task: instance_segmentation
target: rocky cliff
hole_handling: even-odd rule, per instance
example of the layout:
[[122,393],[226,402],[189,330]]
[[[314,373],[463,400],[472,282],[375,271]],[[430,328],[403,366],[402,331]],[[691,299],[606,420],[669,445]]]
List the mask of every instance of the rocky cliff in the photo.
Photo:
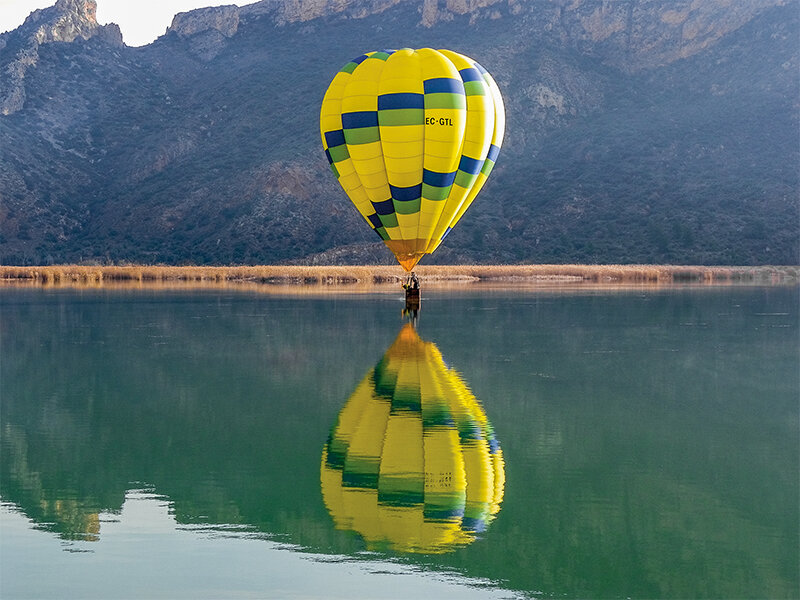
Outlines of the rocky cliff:
[[54,6],[34,11],[17,30],[0,36],[0,51],[4,51],[0,65],[4,76],[0,80],[0,114],[6,115],[21,109],[25,100],[25,90],[24,79],[29,68],[35,67],[39,59],[39,47],[44,44],[59,42],[71,43],[77,39],[85,40],[96,38],[113,47],[120,47],[123,43],[120,29],[116,24],[100,25],[96,18],[96,0],[58,0]]
[[427,28],[465,18],[473,28],[480,20],[500,20],[522,22],[536,35],[548,34],[587,54],[600,57],[609,64],[630,71],[662,65],[691,56],[704,50],[748,22],[757,14],[771,7],[784,5],[793,0],[762,0],[755,2],[728,0],[542,0],[525,2],[521,0],[300,0],[264,0],[240,8],[234,5],[202,9],[176,15],[169,31],[188,38],[215,32],[228,39],[236,32],[239,22],[267,16],[277,26],[332,17],[362,19],[376,15],[402,4],[415,9],[419,16],[416,25]]
[[366,50],[385,47],[452,47],[476,58],[493,73],[505,97],[508,133],[495,171],[473,207],[431,260],[449,262],[579,262],[792,263],[798,262],[798,42],[798,5],[788,0],[531,0],[268,0],[245,6],[219,6],[178,14],[166,34],[147,47],[125,47],[115,25],[97,25],[94,1],[60,0],[52,7],[33,13],[21,28],[0,36],[0,263],[110,261],[242,263],[374,261],[383,252],[339,189],[320,150],[317,130],[319,103],[330,78],[342,64]]

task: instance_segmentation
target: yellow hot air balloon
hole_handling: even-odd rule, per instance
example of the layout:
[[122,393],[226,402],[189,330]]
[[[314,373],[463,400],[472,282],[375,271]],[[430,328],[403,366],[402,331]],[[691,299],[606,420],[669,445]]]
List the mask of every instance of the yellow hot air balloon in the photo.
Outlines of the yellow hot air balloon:
[[426,253],[432,253],[465,212],[483,186],[495,163],[504,134],[505,116],[502,98],[496,83],[483,67],[468,57],[448,50],[405,49],[368,52],[346,64],[336,75],[327,90],[321,106],[320,123],[323,146],[333,172],[356,208],[394,254],[406,271],[410,271]]
[[503,495],[505,476],[502,452],[481,406],[457,373],[446,366],[436,345],[421,340],[411,324],[406,324],[377,366],[367,374],[345,404],[323,450],[321,462],[321,484],[323,499],[338,529],[353,531],[361,535],[368,549],[426,553],[443,553],[472,542],[498,512]]

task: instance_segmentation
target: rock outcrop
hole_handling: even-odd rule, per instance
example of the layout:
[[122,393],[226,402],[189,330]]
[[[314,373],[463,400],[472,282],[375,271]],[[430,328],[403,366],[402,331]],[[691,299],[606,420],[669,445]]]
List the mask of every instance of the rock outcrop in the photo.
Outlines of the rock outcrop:
[[[121,47],[123,43],[122,34],[117,24],[100,25],[96,19],[96,0],[58,0],[54,6],[37,10],[30,14],[21,27],[0,37],[0,71],[3,75],[0,79],[0,114],[8,115],[21,109],[25,101],[25,90],[24,81],[27,70],[36,64],[39,58],[39,45],[56,42],[70,43],[78,39],[85,40],[96,38],[113,47]],[[13,52],[13,56],[3,56]]]
[[264,0],[243,7],[225,6],[199,9],[177,15],[168,31],[189,39],[191,49],[201,57],[210,58],[216,55],[226,40],[236,33],[240,23],[266,16],[276,25],[311,21],[322,17],[363,18],[381,13],[399,4],[420,4],[418,26],[428,29],[466,16],[471,27],[483,20],[507,19],[511,23],[522,23],[538,34],[548,33],[583,53],[601,55],[605,63],[629,72],[666,64],[696,54],[742,26],[760,12],[792,0],[760,0],[753,2],[734,2],[730,0],[671,0],[667,2],[650,2],[639,0],[535,0],[327,0]]
[[22,27],[24,33],[28,34],[29,38],[37,43],[60,42],[71,42],[78,38],[87,39],[98,36],[110,43],[118,46],[122,46],[122,39],[119,27],[115,24],[101,25],[97,22],[96,13],[97,4],[95,0],[58,0],[54,6],[34,11],[26,20]]
[[671,0],[667,2],[649,2],[638,0],[597,1],[593,0],[552,0],[533,2],[521,0],[423,0],[420,25],[429,28],[468,14],[472,25],[481,20],[507,18],[529,24],[532,31],[548,31],[561,37],[562,41],[586,53],[602,56],[607,63],[630,72],[666,64],[696,54],[747,23],[758,13],[773,6],[784,5],[787,0],[761,0],[757,2],[734,2],[730,0]]
[[180,38],[188,40],[191,51],[202,59],[207,60],[213,59],[224,46],[226,40],[235,34],[238,30],[240,19],[240,8],[234,5],[227,5],[200,9],[176,14],[171,25],[167,30],[167,34],[174,33]]

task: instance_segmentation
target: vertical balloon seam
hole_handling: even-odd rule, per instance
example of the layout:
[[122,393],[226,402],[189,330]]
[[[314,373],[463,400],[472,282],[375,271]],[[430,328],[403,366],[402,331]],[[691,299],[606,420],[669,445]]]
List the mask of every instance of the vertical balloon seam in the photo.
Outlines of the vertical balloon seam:
[[[354,170],[364,189],[368,200],[372,208],[374,224],[380,237],[385,240],[386,229],[381,216],[385,193],[384,185],[385,179],[385,167],[382,172],[368,172],[369,167],[365,163],[383,162],[381,156],[370,151],[369,145],[379,141],[377,122],[376,100],[371,92],[367,94],[355,94],[353,88],[357,86],[363,86],[369,74],[366,70],[382,67],[387,54],[373,51],[365,54],[365,58],[356,64],[343,90],[341,109],[343,132],[348,151],[352,159]],[[375,188],[381,188],[379,192],[375,192]]]
[[[384,127],[390,128],[418,125],[417,104],[416,93],[407,90],[404,86],[400,86],[401,91],[395,91],[388,93],[384,93],[386,84],[398,78],[402,73],[403,67],[402,60],[406,55],[402,48],[396,55],[387,60],[386,68],[382,71],[378,85],[378,101],[379,119],[381,123],[381,144],[384,149],[383,160],[389,186],[393,208],[392,216],[398,224],[399,232],[397,236],[392,236],[391,240],[402,240],[408,237],[404,232],[403,223],[399,217],[398,204],[401,200],[396,191],[404,188],[400,185],[401,181],[391,175],[390,162],[394,158],[385,151],[389,143],[393,145],[399,143],[395,141],[390,142],[384,137]],[[424,156],[424,146],[419,156]],[[406,156],[405,158],[413,158],[413,156]]]
[[[459,204],[450,217],[446,216],[444,212],[440,218],[441,222],[437,222],[435,229],[440,232],[436,239],[432,239],[426,248],[426,253],[432,253],[440,244],[454,224],[453,220],[468,197],[477,180],[477,173],[472,173],[475,171],[479,172],[485,160],[485,152],[481,151],[480,155],[476,157],[465,155],[465,149],[470,130],[471,121],[469,107],[469,96],[476,93],[486,94],[492,102],[492,118],[494,118],[494,100],[488,89],[475,90],[471,83],[479,83],[471,73],[466,73],[467,69],[460,69],[456,66],[463,82],[467,99],[467,124],[459,152],[460,158],[454,184],[461,188],[458,193],[461,197]],[[453,62],[454,58],[474,67],[476,63],[467,56],[448,50],[439,50]],[[452,187],[447,201],[449,201],[453,193]],[[473,114],[473,124],[475,115]],[[470,77],[469,81],[466,77]]]
[[[423,129],[422,142],[422,146],[423,164],[422,173],[420,179],[424,178],[425,167],[424,164],[426,149],[426,137]],[[420,197],[420,211],[418,215],[417,226],[417,231],[416,238],[419,239],[419,231],[420,223],[422,219],[422,201]],[[423,116],[426,116],[426,112],[424,106],[424,100],[425,96],[424,89],[424,76],[423,79]],[[418,54],[417,50],[414,50],[414,54]],[[420,188],[420,194],[422,194],[422,188]],[[419,183],[422,185],[422,182]],[[424,452],[423,455],[424,458]]]
[[[479,173],[483,171],[487,161],[492,152],[492,143],[497,130],[497,122],[498,108],[494,96],[491,91],[490,86],[482,79],[481,81],[486,88],[485,91],[492,102],[492,112],[491,116],[492,124],[492,131],[484,152],[476,159],[479,164]],[[459,215],[462,215],[473,201],[483,184],[477,176],[473,181],[461,205],[448,226],[448,232],[452,229]],[[477,62],[470,59],[470,62],[481,76],[485,71]]]
[[[485,166],[487,157],[491,149],[491,140],[495,132],[496,108],[493,98],[487,86],[484,91],[488,97],[492,99],[492,114],[485,117],[491,120],[491,134],[487,143],[480,153],[475,157],[467,157],[465,164],[469,179],[469,185],[464,196],[464,198],[459,207],[454,213],[447,227],[443,233],[442,238],[439,243],[446,237],[453,228],[460,217],[468,208],[482,186],[482,179],[481,172]],[[470,58],[469,63],[480,73],[479,65]]]
[[[358,183],[358,190],[363,190],[363,202],[368,214],[364,215],[377,235],[383,240],[385,239],[385,231],[379,215],[369,196],[363,180],[356,167],[351,155],[351,149],[344,134],[344,123],[342,123],[342,142],[344,143],[349,159],[353,175]],[[343,112],[342,105],[344,101],[347,84],[360,65],[373,56],[375,51],[366,53],[355,59],[346,65],[345,69],[349,74],[348,81],[343,83],[341,97],[338,114],[339,121],[343,121]],[[350,195],[345,188],[346,193]],[[355,201],[353,203],[358,207]]]
[[[436,207],[435,219],[427,228],[425,235],[419,235],[423,245],[422,253],[426,252],[436,228],[436,223],[441,218],[448,200],[452,193],[452,183],[450,179],[455,177],[458,167],[458,162],[465,137],[468,117],[464,86],[457,67],[447,55],[437,50],[425,49],[438,59],[448,74],[441,73],[442,77],[438,77],[426,82],[426,109],[430,101],[431,108],[453,111],[444,117],[451,127],[457,127],[453,131],[453,141],[458,141],[458,147],[453,148],[452,143],[443,157],[440,153],[443,149],[439,147],[442,140],[437,140],[437,152],[426,149],[426,158],[430,158],[429,163],[435,163],[444,166],[447,162],[447,167],[441,171],[424,168],[423,175],[434,179],[446,177],[446,181],[431,181],[442,185],[448,191],[436,200],[441,201],[441,205]],[[437,133],[448,129],[439,129],[432,132]],[[433,94],[428,97],[427,92]]]
[[389,73],[389,59],[397,51],[393,50],[381,52],[386,55],[380,57],[385,63],[376,81],[376,108],[378,120],[378,141],[381,146],[381,155],[380,160],[387,183],[387,198],[380,204],[386,212],[391,208],[390,212],[381,213],[380,216],[386,235],[384,239],[384,243],[389,239],[395,239],[397,233],[390,230],[395,227],[399,227],[396,210],[394,205],[393,194],[391,193],[392,187],[389,175],[389,170],[384,149],[384,142],[383,135],[381,131],[381,105],[380,86],[384,76]]
[[474,187],[454,219],[450,231],[455,226],[480,192],[493,168],[501,147],[505,128],[505,111],[501,93],[496,83],[489,73],[479,63],[474,62],[475,66],[484,78],[493,97],[495,107],[494,124],[494,131],[488,154],[485,158]]
[[[338,72],[325,94],[320,113],[320,126],[324,150],[332,171],[336,177],[338,182],[359,213],[367,222],[373,231],[383,239],[375,222],[376,216],[369,203],[360,180],[355,172],[350,155],[345,142],[341,118],[341,103],[346,81],[361,62],[367,58],[368,54],[363,54],[344,65]],[[329,116],[334,118],[336,123],[332,129],[325,126]],[[351,176],[346,178],[342,175],[342,169],[349,171]],[[349,186],[349,180],[355,177],[356,186]],[[332,110],[331,105],[338,102],[339,110]],[[335,85],[338,78],[339,84]],[[331,94],[339,92],[335,96]]]
[[[483,187],[493,167],[498,154],[503,137],[505,125],[505,117],[502,96],[496,84],[490,74],[477,62],[469,59],[481,75],[493,100],[494,109],[492,138],[486,155],[483,159],[480,167],[477,172],[477,178],[459,210],[454,217],[442,240],[452,230],[472,203]],[[438,244],[430,250],[436,250]]]
[[[426,132],[424,132],[422,141],[423,149],[423,166],[421,179],[424,180],[425,166],[425,153],[427,150],[427,139]],[[426,82],[425,75],[423,72],[423,97],[424,115],[427,120],[428,112],[426,100],[427,92],[425,89],[425,84]],[[420,238],[420,224],[422,216],[422,199],[420,199],[420,210],[417,226],[416,240]],[[417,50],[414,52],[418,54]]]

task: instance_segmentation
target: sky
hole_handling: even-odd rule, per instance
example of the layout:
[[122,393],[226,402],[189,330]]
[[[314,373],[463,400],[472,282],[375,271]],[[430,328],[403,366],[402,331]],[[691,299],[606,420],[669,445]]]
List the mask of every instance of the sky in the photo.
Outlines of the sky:
[[[159,36],[164,34],[176,13],[209,6],[236,4],[240,6],[254,2],[246,0],[236,2],[229,0],[97,0],[97,19],[100,24],[116,23],[120,26],[125,44],[132,46],[141,46],[149,43]],[[57,0],[0,0],[0,32],[10,31],[18,27],[30,13],[37,9],[54,5]]]

